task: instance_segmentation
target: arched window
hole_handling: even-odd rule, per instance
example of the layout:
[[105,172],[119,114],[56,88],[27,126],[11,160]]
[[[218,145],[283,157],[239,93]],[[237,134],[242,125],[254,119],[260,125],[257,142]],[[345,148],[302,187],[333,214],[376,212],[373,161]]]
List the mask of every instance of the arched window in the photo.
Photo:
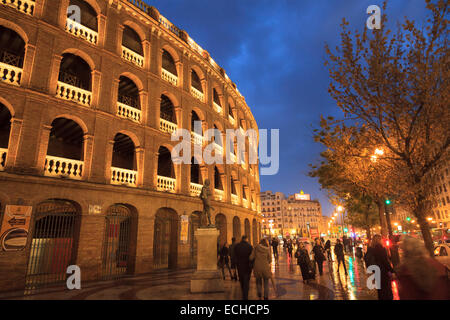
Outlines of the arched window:
[[23,39],[14,31],[10,29],[0,26],[0,63],[2,67],[2,72],[0,80],[9,84],[20,85],[22,76],[22,71],[24,59],[25,51],[25,43]]
[[139,91],[137,87],[134,82],[125,76],[121,76],[119,80],[118,97],[118,112],[117,114],[121,117],[129,119],[136,122],[140,122],[141,118],[141,109],[140,102]]
[[177,121],[173,103],[172,102],[167,96],[163,95],[161,95],[160,110],[160,129],[161,131],[170,133],[174,132],[177,128]]
[[137,168],[136,159],[135,146],[133,142],[130,137],[121,133],[117,133],[114,138],[114,143],[112,161],[112,166],[115,167],[130,170],[136,170]]
[[236,195],[237,195],[237,192],[234,180],[231,176],[231,194]]
[[75,121],[65,118],[57,118],[52,123],[52,128],[50,134],[46,160],[44,170],[46,176],[61,176],[76,179],[81,179],[84,165],[83,142],[84,133],[80,126]]
[[220,101],[219,96],[216,89],[214,87],[213,92],[213,99],[214,103],[215,103],[220,106],[221,106],[221,105]]
[[161,146],[158,151],[158,165],[157,174],[164,177],[175,178],[175,174],[173,165],[171,157],[171,152],[165,147]]
[[219,171],[217,167],[214,167],[214,185],[215,189],[222,190],[223,190],[223,186],[221,176]]
[[69,53],[65,53],[61,61],[59,75],[58,80],[66,84],[88,91],[92,91],[91,80],[91,71],[90,67],[83,59],[78,56]]
[[200,184],[201,184],[201,176],[200,167],[194,157],[193,156],[191,160],[190,175],[190,179],[191,183]]
[[[195,111],[192,111],[191,120],[191,131],[196,133],[200,135],[204,134],[203,133],[203,130],[201,124],[201,120],[198,115]],[[196,128],[195,123],[199,129],[195,130]]]
[[125,26],[123,30],[122,42],[122,46],[123,46],[137,53],[142,56],[144,55],[142,44],[142,41],[137,33],[131,28],[127,26]]
[[95,10],[86,2],[82,0],[70,0],[69,6],[80,8],[80,12],[79,16],[74,16],[78,11],[71,10],[67,10],[66,31],[77,37],[81,38],[93,44],[97,44],[98,38],[98,25],[97,14]]
[[218,145],[222,147],[222,139],[221,132],[215,124],[214,125],[214,134],[213,141]]
[[177,76],[177,71],[175,62],[172,56],[169,52],[164,49],[163,48],[162,59],[162,68],[174,75]]
[[203,93],[203,90],[201,82],[199,77],[195,70],[192,70],[191,75],[191,86],[202,93]]

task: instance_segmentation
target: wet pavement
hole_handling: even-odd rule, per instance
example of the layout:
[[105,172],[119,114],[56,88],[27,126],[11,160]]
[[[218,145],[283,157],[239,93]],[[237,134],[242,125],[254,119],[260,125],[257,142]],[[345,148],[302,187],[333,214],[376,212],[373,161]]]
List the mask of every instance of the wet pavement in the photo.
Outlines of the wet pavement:
[[[119,280],[93,282],[81,284],[81,290],[55,289],[48,289],[44,292],[24,296],[21,292],[0,294],[0,299],[15,299],[38,300],[44,299],[59,300],[182,300],[241,300],[241,294],[239,282],[231,281],[228,276],[224,283],[225,291],[221,293],[199,294],[191,294],[189,290],[191,274],[195,271],[190,269],[173,271],[167,270],[154,272],[146,275],[123,278]],[[344,273],[342,266],[339,274],[336,270],[337,262],[324,261],[323,275],[316,274],[316,279],[308,283],[303,283],[299,266],[282,252],[278,264],[272,263],[272,271],[275,276],[276,296],[271,283],[269,299],[290,300],[377,300],[377,294],[375,290],[369,290],[366,286],[366,274],[363,262],[352,256],[346,256],[348,275]],[[257,300],[256,285],[252,276],[249,295],[249,300]]]

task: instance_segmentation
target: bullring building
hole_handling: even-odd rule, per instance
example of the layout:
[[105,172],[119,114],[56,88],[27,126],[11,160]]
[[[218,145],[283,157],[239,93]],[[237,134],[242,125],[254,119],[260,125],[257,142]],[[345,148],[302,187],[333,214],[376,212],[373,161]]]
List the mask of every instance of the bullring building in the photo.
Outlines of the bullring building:
[[[174,164],[171,160],[171,149],[179,142],[171,141],[171,133],[179,127],[191,131],[191,145],[206,146],[205,131],[211,128],[219,129],[223,134],[214,138],[214,152],[236,159],[236,147],[226,150],[225,130],[257,130],[257,124],[244,98],[222,68],[185,31],[178,28],[152,7],[139,0],[2,0],[0,4],[0,220],[1,227],[0,272],[0,290],[37,289],[65,282],[67,265],[78,265],[81,270],[82,281],[108,279],[151,272],[155,270],[194,267],[196,262],[196,242],[193,235],[200,222],[194,214],[203,208],[198,196],[205,178],[210,180],[213,199],[212,219],[220,231],[219,241],[230,243],[233,236],[239,238],[245,233],[253,244],[259,240],[261,228],[258,164],[248,163],[248,151],[244,152],[244,160],[233,164]],[[201,121],[201,131],[194,132],[194,121]],[[79,8],[79,19],[74,18]]]

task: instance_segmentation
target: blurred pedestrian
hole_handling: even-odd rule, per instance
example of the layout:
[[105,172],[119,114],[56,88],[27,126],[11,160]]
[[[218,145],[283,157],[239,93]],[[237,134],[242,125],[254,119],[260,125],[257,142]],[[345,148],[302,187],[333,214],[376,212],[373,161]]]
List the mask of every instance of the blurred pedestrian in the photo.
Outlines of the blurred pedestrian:
[[219,267],[221,268],[222,272],[223,279],[225,280],[225,270],[224,272],[225,266],[228,270],[230,275],[230,279],[233,280],[233,278],[230,267],[229,261],[229,257],[230,253],[229,251],[228,244],[225,242],[219,252]]
[[[272,276],[271,267],[270,269],[271,257],[270,248],[268,243],[266,239],[261,239],[258,245],[254,247],[251,255],[249,260],[254,260],[254,265],[253,270],[256,280],[257,294],[260,300],[263,295],[264,300],[268,300],[269,294],[269,280]],[[264,296],[262,293],[262,287],[264,284]]]
[[317,238],[315,241],[315,244],[312,250],[312,251],[314,255],[314,260],[318,267],[319,273],[321,277],[323,274],[323,263],[326,259],[324,253],[324,249],[321,243],[320,239]]
[[329,262],[333,262],[332,258],[331,249],[331,241],[329,240],[327,240],[325,244],[324,250],[326,251],[327,255],[327,259]]
[[241,287],[243,300],[248,300],[249,284],[252,268],[252,263],[250,259],[250,256],[252,252],[253,248],[247,241],[248,241],[247,235],[243,235],[240,243],[236,244],[234,251],[239,278],[240,283]]
[[276,263],[278,263],[278,250],[279,242],[275,236],[272,240],[271,246],[272,246],[274,258]]
[[399,265],[400,261],[399,251],[398,238],[398,237],[393,235],[393,236],[390,237],[391,243],[391,245],[389,249],[390,251],[390,256],[393,267],[395,268]]
[[292,263],[293,244],[291,239],[288,239],[287,242],[287,249],[288,255],[291,260]]
[[397,276],[399,283],[399,295],[401,300],[450,300],[450,281],[448,277],[448,271],[444,265],[430,257],[422,241],[416,238],[406,236],[402,242],[401,248],[403,253],[402,262],[397,269]]
[[232,239],[232,243],[229,248],[230,254],[231,265],[232,275],[232,280],[236,281],[238,280],[237,276],[236,263],[236,259],[234,251],[236,244],[236,239],[234,236]]
[[311,271],[311,263],[308,251],[306,250],[303,242],[299,242],[299,243],[295,256],[297,259],[297,263],[300,267],[301,272],[302,276],[303,282],[309,282],[309,280],[313,279],[313,275]]
[[393,296],[391,280],[391,275],[394,271],[390,262],[386,248],[382,245],[382,239],[381,235],[375,235],[372,239],[372,249],[371,253],[374,257],[374,264],[380,268],[381,283],[380,281],[381,288],[377,289],[378,293],[378,300],[393,300]]
[[337,271],[339,274],[340,264],[342,263],[344,268],[345,274],[346,276],[347,274],[347,270],[346,266],[345,261],[344,247],[340,240],[341,239],[336,239],[336,243],[334,247],[334,251],[337,261],[338,265],[337,267]]

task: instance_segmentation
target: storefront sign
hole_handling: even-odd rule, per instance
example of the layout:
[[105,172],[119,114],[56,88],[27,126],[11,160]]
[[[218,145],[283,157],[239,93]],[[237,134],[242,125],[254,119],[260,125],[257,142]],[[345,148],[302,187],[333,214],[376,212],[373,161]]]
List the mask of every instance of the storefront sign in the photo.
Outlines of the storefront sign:
[[3,217],[0,233],[0,244],[3,251],[18,251],[24,249],[26,246],[28,234],[30,219],[32,210],[32,206],[7,205]]

